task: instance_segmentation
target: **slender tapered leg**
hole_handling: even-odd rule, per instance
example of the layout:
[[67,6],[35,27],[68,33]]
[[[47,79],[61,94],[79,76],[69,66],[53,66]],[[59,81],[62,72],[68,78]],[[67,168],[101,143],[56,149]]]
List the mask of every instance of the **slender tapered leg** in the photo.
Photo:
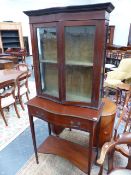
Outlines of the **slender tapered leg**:
[[39,163],[38,158],[37,148],[36,144],[36,140],[34,127],[33,116],[29,114],[30,127],[32,136],[33,143],[35,155],[36,159],[36,163],[38,164]]
[[8,125],[3,112],[3,109],[0,110],[0,111],[3,119],[6,126],[8,126]]
[[89,156],[88,169],[88,175],[90,175],[91,171],[92,157],[92,153],[93,149],[92,151],[93,147],[93,143],[94,133],[94,126],[92,126],[92,132],[90,133],[89,144]]
[[23,110],[25,110],[21,97],[19,95],[18,100],[19,98],[19,102]]
[[28,102],[29,100],[28,91],[27,93],[26,91],[26,95]]
[[50,136],[51,134],[51,127],[49,122],[48,124],[48,130]]
[[16,103],[14,103],[14,107],[17,115],[18,117],[19,119],[20,117],[16,104]]

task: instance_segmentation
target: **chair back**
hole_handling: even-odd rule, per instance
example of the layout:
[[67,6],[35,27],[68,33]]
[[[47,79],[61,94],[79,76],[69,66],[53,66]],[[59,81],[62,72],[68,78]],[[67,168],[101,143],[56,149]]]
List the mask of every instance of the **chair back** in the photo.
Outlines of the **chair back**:
[[[123,132],[130,131],[131,127],[131,122],[130,124],[131,116],[131,106],[129,105],[131,98],[131,85],[129,85],[129,90],[126,92],[125,93],[124,105],[120,116],[117,122],[116,123],[115,127],[114,128],[114,138],[115,140],[118,134],[119,129],[117,129],[121,126],[119,125],[124,121],[124,117],[126,114],[126,120],[123,125]],[[127,110],[127,108],[128,109],[128,113]],[[128,105],[128,108],[127,107]]]
[[15,90],[16,84],[15,80],[12,79],[12,80],[5,81],[2,87],[3,87],[2,91],[0,93],[0,107],[1,105],[1,99],[7,97],[11,95],[13,95],[14,99],[15,97]]
[[17,70],[24,71],[29,71],[28,65],[24,63],[20,63],[15,66],[15,67]]
[[[15,80],[12,79],[12,80],[5,81],[3,85],[3,88],[0,93],[0,111],[1,109],[1,108],[5,107],[11,104],[14,100],[12,99],[15,99],[15,90],[16,84]],[[12,100],[9,100],[10,99]]]
[[[108,170],[110,175],[113,175],[118,173],[118,169],[120,173],[124,173],[123,172],[124,169],[128,169],[127,171],[131,173],[131,133],[129,132],[125,132],[127,133],[124,133],[118,136],[116,140],[112,140],[111,142],[108,142],[104,144],[101,150],[100,158],[97,161],[97,162],[100,166],[101,167],[99,173],[99,175],[102,175],[103,170],[103,166],[105,158],[105,155],[106,157],[107,153],[109,153],[108,158],[108,167],[109,165]],[[117,168],[113,166],[114,154],[115,150],[116,151],[120,153],[124,156],[128,158],[127,166],[124,168],[125,167],[120,168],[120,167],[116,169]],[[126,149],[125,151],[124,147],[118,146],[121,145],[122,145],[125,144],[128,146],[128,150]]]
[[28,71],[25,71],[23,72],[17,77],[16,82],[17,88],[18,90],[17,91],[19,96],[20,92],[20,91],[22,87],[26,87],[28,90]]

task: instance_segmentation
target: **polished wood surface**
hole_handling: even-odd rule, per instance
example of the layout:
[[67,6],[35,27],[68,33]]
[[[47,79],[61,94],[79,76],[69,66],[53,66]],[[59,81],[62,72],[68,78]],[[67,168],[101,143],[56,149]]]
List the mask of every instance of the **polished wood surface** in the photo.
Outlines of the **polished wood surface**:
[[[76,7],[74,6],[67,8],[60,8],[62,13],[59,13],[59,8],[55,15],[50,13],[54,13],[57,9],[57,8],[41,10],[31,11],[25,12],[29,17],[31,33],[32,43],[34,70],[36,82],[37,95],[40,97],[46,98],[60,103],[85,107],[99,108],[101,104],[102,88],[104,73],[104,68],[103,70],[104,65],[105,43],[107,30],[109,19],[109,13],[113,10],[113,6],[109,3],[99,5],[103,8],[98,11],[93,9],[92,7],[96,7],[97,5],[92,6],[89,12],[87,6],[80,6]],[[76,66],[81,67],[80,74],[76,71],[71,79],[72,79],[72,87],[68,87],[70,88],[74,94],[73,88],[78,90],[75,94],[79,95],[78,96],[76,101],[73,96],[70,100],[67,96],[67,85],[66,81],[67,79],[66,72],[67,66],[66,61],[67,53],[65,56],[67,45],[66,47],[66,42],[67,38],[65,34],[66,28],[71,27],[76,29],[83,26],[86,28],[90,27],[94,27],[95,29],[94,35],[93,39],[89,43],[89,47],[93,41],[94,47],[90,50],[84,36],[81,40],[87,44],[82,43],[82,47],[84,44],[84,48],[79,46],[79,35],[77,38],[75,34],[71,35],[76,37],[76,42],[74,41],[80,48],[82,54],[80,60],[88,48],[92,53],[93,51],[92,58],[92,68],[88,67],[87,69],[77,63],[77,65],[73,66],[71,65],[68,67],[76,67],[74,70],[78,70]],[[46,93],[46,89],[43,89],[42,84],[42,79],[46,80],[46,74],[41,73],[46,70],[41,69],[47,64],[44,61],[45,56],[42,55],[42,51],[43,45],[38,49],[37,43],[39,43],[37,35],[39,31],[36,29],[52,28],[52,27],[56,29],[56,32],[52,34],[57,37],[57,57],[56,70],[58,71],[58,75],[52,73],[52,76],[57,76],[56,82],[59,92],[57,97],[52,95],[51,93]],[[78,88],[82,83],[78,83],[77,74],[83,83],[83,87],[82,88]],[[68,46],[72,52],[74,48],[75,48],[76,53],[79,49]],[[70,14],[67,12],[71,8]],[[109,7],[111,11],[106,11]],[[40,42],[44,40],[44,36]],[[88,93],[88,85],[90,90]],[[76,11],[71,9],[76,8]],[[70,78],[73,74],[70,73]],[[49,79],[51,82],[52,80],[50,77]],[[49,64],[48,65],[52,65],[55,63]],[[74,61],[76,56],[74,55]],[[71,68],[70,72],[73,72]],[[51,68],[47,70],[52,70]],[[87,96],[89,92],[89,97]],[[82,93],[84,98],[82,98]],[[54,34],[57,33],[57,36]],[[41,50],[41,53],[38,52]],[[82,10],[84,7],[84,11]],[[65,13],[65,9],[67,10]],[[45,15],[45,11],[47,12]],[[41,67],[39,66],[41,63]],[[72,93],[69,94],[72,95]]]
[[[100,166],[101,167],[99,173],[99,175],[102,175],[103,169],[103,164],[105,159],[105,155],[106,157],[107,153],[109,153],[108,158],[109,162],[108,167],[108,174],[112,174],[113,171],[115,175],[116,174],[122,174],[124,175],[126,171],[124,171],[124,168],[128,170],[128,173],[127,174],[131,174],[131,133],[128,132],[124,133],[120,135],[114,140],[113,140],[110,142],[105,143],[102,148],[101,152],[100,157],[97,161],[97,162]],[[119,151],[122,155],[127,157],[128,158],[128,162],[126,167],[114,167],[113,164],[114,159],[115,161],[114,157],[114,153],[116,149],[118,153]],[[120,147],[124,144],[127,145],[126,151],[124,148],[126,147]],[[119,168],[119,172],[118,170]]]
[[[54,144],[50,144],[50,136],[47,140],[50,150],[46,152],[60,155],[63,149],[67,146],[68,151],[65,149],[63,156],[76,164],[82,170],[90,175],[93,158],[93,141],[95,133],[96,135],[96,143],[99,138],[99,126],[97,134],[95,132],[96,126],[99,125],[103,107],[102,96],[102,86],[104,74],[105,45],[107,29],[109,21],[109,14],[114,8],[111,3],[103,3],[105,4],[100,4],[80,6],[73,6],[62,8],[53,8],[42,10],[23,12],[29,16],[29,20],[31,33],[33,56],[34,69],[36,84],[37,96],[28,102],[28,107],[30,123],[35,154],[37,163],[38,163],[38,159],[35,134],[33,118],[34,116],[48,122],[49,134],[52,134],[51,129],[55,126],[59,126],[60,129],[54,128],[58,135],[64,128],[72,128],[89,132],[89,147],[81,154],[87,155],[88,162],[84,161],[84,157],[82,156],[77,159],[75,157],[72,150],[79,147],[75,144],[71,144],[64,141],[60,140],[56,136],[51,139]],[[98,154],[98,143],[96,146],[96,151]],[[76,155],[80,154],[81,149],[78,149],[78,153]],[[86,167],[82,165],[82,161],[86,164]],[[59,148],[55,149],[55,145],[57,147],[59,144]],[[85,40],[85,35],[89,39]],[[45,144],[44,142],[42,149],[44,148]],[[43,34],[40,34],[42,30]],[[88,48],[90,52],[87,52]],[[86,32],[81,31],[88,31]]]
[[[90,174],[91,162],[93,161],[92,158],[94,157],[92,152],[93,144],[94,134],[96,134],[96,140],[98,144],[98,133],[100,132],[95,133],[95,129],[100,120],[101,112],[102,114],[103,102],[99,110],[87,108],[83,108],[78,106],[72,106],[60,104],[43,98],[37,97],[32,98],[28,103],[28,110],[29,114],[30,124],[32,135],[32,136],[36,158],[37,163],[38,163],[38,159],[35,134],[33,118],[34,116],[46,121],[50,124],[61,126],[61,130],[63,126],[63,128],[72,128],[89,132],[90,133],[89,138],[89,146],[87,150],[89,149],[88,157],[88,161],[86,167],[81,165],[83,163],[80,163],[78,167],[79,167],[85,172],[86,170],[86,173]],[[69,160],[73,162],[77,162],[75,158],[71,158],[71,152],[68,153],[70,154],[64,152],[65,158],[67,158],[66,154],[68,155]],[[61,141],[59,146],[59,154],[63,148],[63,141]],[[58,149],[54,149],[52,148],[50,152],[51,153],[52,153],[52,149],[54,154],[58,154]],[[81,160],[78,162],[83,162],[85,158],[81,156]],[[50,127],[49,128],[49,134],[51,134]],[[96,144],[96,152],[98,151],[97,146]],[[74,144],[74,150],[75,148],[75,143],[71,145],[73,146]],[[86,150],[85,155],[88,154]],[[57,137],[53,138],[57,140]],[[54,141],[55,144],[58,141]],[[64,144],[64,147],[66,147],[66,144]],[[42,148],[45,145],[43,144]],[[56,145],[52,146],[55,147],[55,146]],[[80,149],[77,150],[80,151]]]
[[103,98],[102,100],[104,104],[103,110],[102,113],[102,117],[107,117],[105,116],[114,115],[112,114],[116,113],[116,104],[113,102],[108,98]]
[[[42,143],[38,149],[39,154],[40,153],[44,153],[48,154],[48,153],[57,155],[65,158],[69,160],[74,164],[80,169],[86,173],[88,172],[89,150],[89,149],[84,146],[82,146],[78,144],[62,139],[58,137],[53,136],[49,136],[44,142],[45,143]],[[92,150],[92,162],[94,162],[96,157],[96,153],[95,150]]]
[[[3,69],[5,70],[0,70],[0,78],[1,76],[0,81],[0,88],[2,88],[8,80],[12,80],[10,79],[16,80],[18,76],[22,73],[24,72],[22,71],[21,71],[14,69]],[[30,73],[29,71],[28,76],[31,76],[31,72]]]
[[[103,98],[102,100],[104,104],[102,113],[101,117],[101,121],[100,122],[96,129],[96,133],[97,133],[99,128],[99,139],[98,146],[101,147],[105,142],[110,141],[113,135],[114,121],[115,121],[116,111],[117,107],[116,104],[109,99],[107,98]],[[94,145],[98,144],[97,143],[96,139],[98,138],[94,137]],[[95,135],[96,137],[96,134]]]
[[3,69],[5,70],[0,70],[0,78],[1,76],[0,81],[0,87],[1,87],[3,83],[4,85],[4,81],[5,82],[12,79],[16,80],[16,79],[22,72],[23,71],[19,71],[14,69]]
[[0,58],[0,70],[5,69],[12,69],[14,65],[15,64],[11,61],[5,60],[1,60]]
[[28,102],[28,106],[39,108],[39,110],[43,110],[55,115],[67,116],[83,119],[91,121],[96,121],[98,122],[100,118],[99,118],[102,112],[102,108],[103,104],[101,106],[99,110],[95,109],[87,108],[85,108],[74,106],[65,105],[58,103],[55,102],[47,99],[44,99],[40,97],[36,97],[34,98]]
[[18,62],[18,58],[16,56],[6,55],[7,56],[2,56],[1,55],[0,60],[9,60],[13,62],[15,64],[19,63]]
[[[101,119],[99,123],[96,128],[93,144],[95,147],[98,143],[99,148],[100,147],[106,142],[111,140],[113,133],[114,124],[116,113],[116,104],[109,99],[107,98],[103,98],[102,101],[104,104],[101,116]],[[64,128],[63,128],[59,125],[51,125],[51,129],[54,134],[58,135],[62,132]],[[98,142],[97,134],[99,131],[99,140]]]

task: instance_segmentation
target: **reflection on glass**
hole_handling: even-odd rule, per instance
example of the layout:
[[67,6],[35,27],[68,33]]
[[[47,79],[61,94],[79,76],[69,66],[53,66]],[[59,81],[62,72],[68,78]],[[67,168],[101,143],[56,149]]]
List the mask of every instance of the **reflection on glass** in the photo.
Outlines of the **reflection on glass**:
[[73,101],[92,102],[91,101],[92,89],[92,69],[91,67],[87,69],[86,67],[76,66],[67,66],[66,69],[66,100]]
[[38,46],[39,56],[39,60],[42,62],[50,62],[54,63],[57,62],[57,42],[56,33],[56,29],[55,27],[45,28],[47,27],[43,28],[43,27],[41,28],[37,28],[37,34]]
[[74,64],[80,65],[81,64],[92,66],[93,65],[94,47],[95,30],[95,26],[74,26],[72,27],[65,27],[65,58],[66,64],[73,64],[73,62],[75,62]]
[[59,93],[58,88],[58,70],[56,64],[47,64],[41,63],[40,66],[41,82],[42,93],[43,93],[53,96],[58,97]]
[[92,94],[92,88],[93,64],[94,50],[95,30],[96,30],[95,26],[73,26],[69,27],[65,27],[65,54],[66,74],[66,100],[72,101],[91,102]]

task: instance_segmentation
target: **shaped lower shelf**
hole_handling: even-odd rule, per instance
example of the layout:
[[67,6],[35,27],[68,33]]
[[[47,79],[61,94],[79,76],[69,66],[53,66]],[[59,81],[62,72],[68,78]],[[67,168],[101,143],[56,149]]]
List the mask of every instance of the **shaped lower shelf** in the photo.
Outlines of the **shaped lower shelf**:
[[[39,153],[54,154],[65,158],[72,162],[75,165],[84,172],[87,173],[88,171],[88,162],[90,157],[89,156],[89,149],[78,144],[62,139],[58,137],[53,136],[49,136],[40,146],[38,149],[38,151]],[[92,151],[92,162],[94,162],[96,157],[96,153],[93,149]]]

